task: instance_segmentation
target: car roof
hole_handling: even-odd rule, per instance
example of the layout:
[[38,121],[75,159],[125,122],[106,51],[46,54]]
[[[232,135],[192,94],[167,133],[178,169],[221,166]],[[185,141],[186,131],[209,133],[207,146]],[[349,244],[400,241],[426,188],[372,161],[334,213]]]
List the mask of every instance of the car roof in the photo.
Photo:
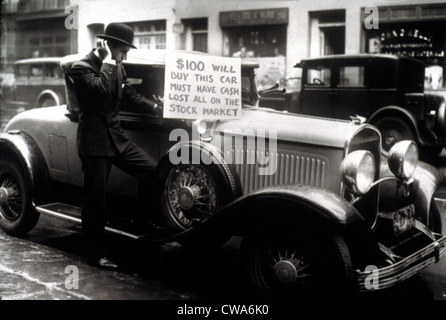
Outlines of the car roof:
[[346,54],[330,55],[318,57],[309,58],[301,59],[302,60],[293,67],[301,67],[301,64],[307,62],[329,61],[336,60],[355,60],[378,59],[384,59],[397,61],[400,60],[404,60],[421,61],[416,59],[408,57],[392,55],[390,54],[369,54],[366,53],[362,54]]
[[39,58],[31,58],[18,60],[13,63],[16,64],[23,64],[40,63],[51,62],[58,63],[61,61],[62,57],[41,57]]
[[[167,50],[160,50],[140,49],[135,50],[130,50],[127,55],[127,60],[123,63],[128,64],[142,64],[156,66],[164,66]],[[76,61],[82,59],[86,54],[76,54],[63,57],[63,61]],[[255,68],[259,67],[259,63],[243,59],[241,61],[242,66]],[[192,54],[203,55],[209,55],[211,54],[195,51],[174,50],[176,52],[180,52]]]

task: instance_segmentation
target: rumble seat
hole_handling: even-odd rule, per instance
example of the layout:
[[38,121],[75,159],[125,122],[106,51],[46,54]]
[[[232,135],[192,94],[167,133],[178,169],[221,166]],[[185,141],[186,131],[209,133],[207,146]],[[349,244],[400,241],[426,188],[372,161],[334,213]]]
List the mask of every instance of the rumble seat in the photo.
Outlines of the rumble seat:
[[78,60],[78,55],[71,55],[63,58],[60,63],[62,69],[64,74],[65,82],[65,87],[67,102],[67,108],[68,112],[67,116],[73,121],[77,122],[79,118],[79,107],[77,98],[75,92],[74,85],[74,81],[70,75],[71,67],[74,62]]

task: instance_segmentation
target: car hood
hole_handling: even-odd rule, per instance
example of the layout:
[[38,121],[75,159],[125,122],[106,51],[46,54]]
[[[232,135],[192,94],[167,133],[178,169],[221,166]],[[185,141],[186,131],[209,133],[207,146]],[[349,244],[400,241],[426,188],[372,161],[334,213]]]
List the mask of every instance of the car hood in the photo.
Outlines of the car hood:
[[[271,132],[275,132],[279,141],[286,141],[340,148],[346,147],[346,143],[360,130],[365,126],[371,126],[366,124],[359,125],[349,121],[307,116],[277,111],[272,109],[260,108],[259,107],[242,109],[242,119],[219,121],[215,122],[215,130],[224,133],[225,131],[232,132],[240,129],[244,136],[255,135],[259,129],[265,130],[266,137],[271,137]],[[26,131],[43,125],[48,126],[63,126],[65,122],[71,122],[65,115],[67,113],[66,106],[57,106],[48,108],[36,109],[30,110],[17,115],[6,126],[5,131],[16,129]],[[61,118],[66,120],[60,124]]]
[[308,144],[316,144],[329,147],[344,148],[351,137],[365,126],[371,126],[366,124],[356,124],[352,121],[338,120],[309,116],[300,115],[291,113],[276,111],[272,109],[257,108],[242,109],[242,118],[236,120],[220,121],[217,123],[216,130],[222,132],[228,131],[241,130],[243,135],[247,136],[259,129],[265,130],[266,137],[271,137],[270,132],[275,130],[279,141],[283,141],[298,142]]

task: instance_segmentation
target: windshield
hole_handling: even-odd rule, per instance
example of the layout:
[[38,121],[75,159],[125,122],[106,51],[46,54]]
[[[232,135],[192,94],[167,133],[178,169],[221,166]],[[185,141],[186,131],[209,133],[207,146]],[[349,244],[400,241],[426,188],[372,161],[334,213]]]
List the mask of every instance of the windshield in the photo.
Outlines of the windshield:
[[257,103],[258,97],[257,90],[255,80],[255,75],[254,68],[250,67],[242,67],[242,98],[243,106],[253,106]]

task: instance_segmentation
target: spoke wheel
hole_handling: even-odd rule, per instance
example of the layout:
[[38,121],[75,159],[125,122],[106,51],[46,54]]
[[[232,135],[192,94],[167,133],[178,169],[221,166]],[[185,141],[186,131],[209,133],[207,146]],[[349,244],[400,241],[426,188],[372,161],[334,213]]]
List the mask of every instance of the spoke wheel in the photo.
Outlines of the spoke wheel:
[[14,176],[7,172],[3,172],[3,173],[0,177],[0,212],[4,218],[10,221],[14,221],[19,218],[24,206],[23,200],[23,196],[18,182]]
[[165,186],[167,194],[166,203],[170,216],[177,225],[183,229],[188,229],[210,217],[216,213],[219,206],[219,199],[217,199],[217,191],[218,187],[214,179],[206,167],[198,165],[183,165],[172,168],[166,180]]
[[12,234],[22,234],[31,230],[37,223],[39,214],[31,207],[29,190],[23,173],[18,163],[0,160],[0,227],[6,232]]
[[309,237],[295,234],[283,234],[277,233],[273,235],[249,237],[244,239],[242,245],[242,255],[248,280],[252,288],[261,298],[274,299],[285,299],[299,297],[310,297],[330,295],[337,289],[338,294],[342,291],[347,292],[351,285],[352,273],[351,261],[348,249],[342,238],[336,236],[325,241],[313,240]]
[[[182,152],[188,153],[189,159],[187,163],[172,164],[168,158],[161,164],[158,172],[160,196],[161,215],[168,230],[172,233],[181,233],[186,230],[195,229],[190,232],[183,233],[180,243],[192,249],[212,249],[220,246],[229,240],[231,236],[228,231],[223,228],[196,228],[219,212],[219,210],[232,201],[241,196],[242,190],[238,176],[234,166],[224,162],[220,151],[210,145],[192,142],[188,145],[176,145],[167,154]],[[200,152],[201,160],[196,164],[191,157],[195,152]],[[209,225],[213,225],[212,221]]]

